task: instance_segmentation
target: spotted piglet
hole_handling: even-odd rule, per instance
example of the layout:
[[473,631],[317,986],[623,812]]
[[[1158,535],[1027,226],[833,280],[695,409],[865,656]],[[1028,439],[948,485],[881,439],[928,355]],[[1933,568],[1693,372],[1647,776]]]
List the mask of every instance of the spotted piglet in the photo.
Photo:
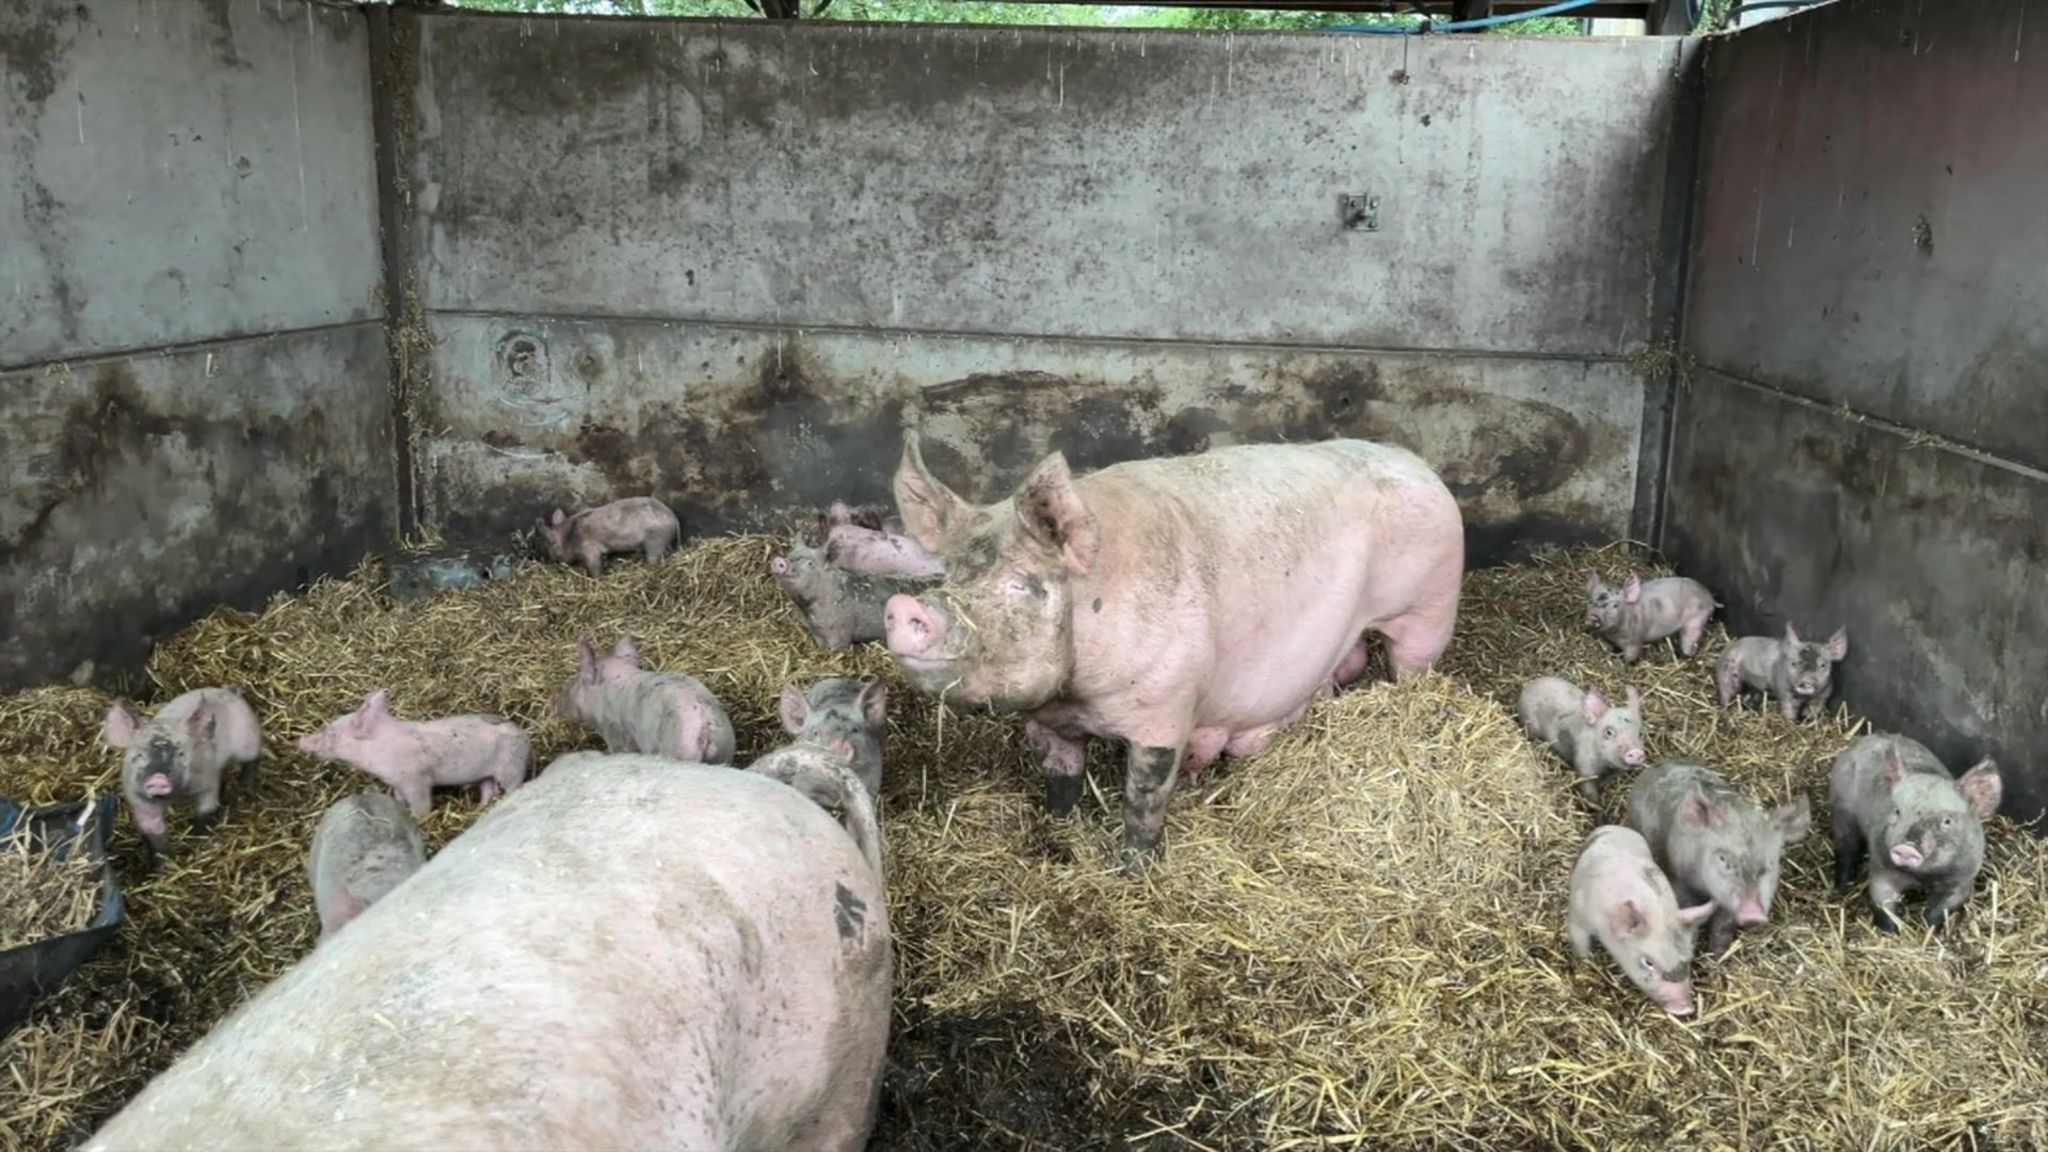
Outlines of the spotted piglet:
[[1644,582],[1632,571],[1619,589],[1605,583],[1598,573],[1588,574],[1586,625],[1618,650],[1626,663],[1635,663],[1646,646],[1677,634],[1681,653],[1688,658],[1696,653],[1707,625],[1719,604],[1705,585],[1684,577],[1659,578]]
[[1796,722],[1823,712],[1833,692],[1832,666],[1848,656],[1847,631],[1839,629],[1823,643],[1803,642],[1789,621],[1782,639],[1766,636],[1748,636],[1732,641],[1724,651],[1716,670],[1717,693],[1721,707],[1728,707],[1738,695],[1753,691],[1776,697],[1785,719]]
[[735,748],[734,730],[724,706],[702,682],[685,674],[641,669],[637,644],[630,637],[619,639],[611,656],[599,657],[587,637],[578,641],[579,665],[577,674],[552,702],[556,714],[594,728],[610,752],[647,754],[689,763],[721,765],[730,764]]
[[818,681],[806,692],[793,683],[785,684],[779,702],[780,719],[788,735],[840,752],[855,767],[858,777],[872,795],[879,796],[883,762],[883,744],[886,728],[887,687],[879,681],[836,677]]
[[650,496],[626,498],[569,515],[559,508],[536,525],[539,541],[553,560],[580,562],[591,577],[601,576],[604,559],[607,554],[640,551],[650,564],[661,561],[680,542],[681,526],[674,512],[660,500]]
[[1581,794],[1589,802],[1597,802],[1601,784],[1612,773],[1641,768],[1646,756],[1641,733],[1641,697],[1634,685],[1627,688],[1627,705],[1619,707],[1609,704],[1597,689],[1583,691],[1570,681],[1557,677],[1540,677],[1525,684],[1518,701],[1518,715],[1528,736],[1544,744],[1574,768]]
[[195,809],[193,827],[204,832],[219,819],[222,775],[229,764],[240,764],[238,796],[253,788],[262,739],[259,721],[246,701],[232,688],[212,687],[193,690],[173,699],[149,720],[140,719],[125,701],[115,703],[104,718],[103,740],[123,755],[122,789],[138,830],[156,857],[170,855],[166,821],[167,808],[174,803],[191,803]]

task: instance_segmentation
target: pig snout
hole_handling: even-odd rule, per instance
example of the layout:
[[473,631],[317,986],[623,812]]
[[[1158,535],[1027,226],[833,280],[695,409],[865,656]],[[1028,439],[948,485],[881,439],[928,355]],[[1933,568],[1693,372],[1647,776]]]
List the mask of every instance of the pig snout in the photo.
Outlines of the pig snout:
[[1684,985],[1674,984],[1665,984],[1653,994],[1655,1000],[1664,1010],[1674,1015],[1689,1015],[1695,1010],[1690,988]]
[[145,796],[155,798],[169,796],[174,790],[173,784],[169,776],[163,773],[156,773],[147,777],[143,783],[142,791]]
[[1901,843],[1891,848],[1889,855],[1892,863],[1900,868],[1913,868],[1924,864],[1924,855],[1918,847],[1909,843]]
[[1644,750],[1639,747],[1631,747],[1624,752],[1622,758],[1624,764],[1629,767],[1638,768],[1644,764],[1646,757]]
[[902,656],[917,657],[929,653],[937,644],[944,631],[944,621],[939,613],[913,596],[900,593],[890,597],[885,605],[884,623],[887,646],[892,652]]
[[1758,896],[1752,895],[1740,903],[1735,913],[1736,924],[1743,927],[1757,927],[1767,922],[1767,912]]
[[787,576],[791,570],[790,562],[785,556],[776,555],[770,561],[770,568],[772,573],[777,576]]

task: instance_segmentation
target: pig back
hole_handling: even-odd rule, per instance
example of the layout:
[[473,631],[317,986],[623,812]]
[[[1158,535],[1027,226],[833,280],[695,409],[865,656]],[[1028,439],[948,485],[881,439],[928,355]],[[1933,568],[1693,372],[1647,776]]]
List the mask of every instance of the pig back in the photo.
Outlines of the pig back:
[[[359,1147],[398,1148],[857,1147],[871,1122],[887,1034],[892,953],[884,891],[861,851],[829,815],[798,793],[761,776],[649,757],[580,754],[563,757],[535,782],[506,797],[411,878],[210,1032],[86,1144],[86,1148]],[[825,1143],[814,1125],[846,1124],[845,1140]]]

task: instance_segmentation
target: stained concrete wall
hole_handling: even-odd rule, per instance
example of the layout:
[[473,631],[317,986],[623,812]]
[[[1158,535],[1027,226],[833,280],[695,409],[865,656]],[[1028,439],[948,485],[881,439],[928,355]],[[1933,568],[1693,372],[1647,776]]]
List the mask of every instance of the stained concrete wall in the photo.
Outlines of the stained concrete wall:
[[20,0],[0,10],[0,130],[8,195],[0,198],[0,514],[0,690],[61,678],[86,658],[106,667],[133,664],[157,635],[222,602],[249,606],[309,575],[346,566],[390,536],[393,508],[391,385],[384,337],[366,24],[360,13],[294,0],[140,3],[133,0]]
[[[992,497],[1049,445],[1087,464],[1240,441],[1361,434],[1402,442],[1434,461],[1463,497],[1481,562],[1535,539],[1610,538],[1631,529],[1646,416],[1655,424],[1664,399],[1628,366],[1657,333],[1677,42],[1357,37],[574,19],[399,13],[393,35],[399,173],[411,196],[398,239],[413,269],[404,326],[432,347],[407,387],[425,521],[456,538],[515,530],[552,505],[652,491],[675,503],[692,531],[762,523],[833,497],[883,498],[905,424],[925,426],[947,480]],[[1368,196],[1372,228],[1346,230],[1339,200]]]
[[2040,213],[2048,163],[2048,43],[2035,44],[2025,0],[1927,6],[1911,0],[1846,0],[1742,32],[1709,46],[1696,248],[1685,322],[1686,346],[1700,366],[1677,402],[1664,544],[1680,564],[1718,588],[1737,630],[1780,631],[1788,619],[1810,634],[1848,626],[1853,653],[1840,675],[1844,698],[1884,727],[1923,740],[1956,769],[1989,754],[2008,769],[2007,813],[2033,820],[2048,804],[2048,438],[2048,236]]

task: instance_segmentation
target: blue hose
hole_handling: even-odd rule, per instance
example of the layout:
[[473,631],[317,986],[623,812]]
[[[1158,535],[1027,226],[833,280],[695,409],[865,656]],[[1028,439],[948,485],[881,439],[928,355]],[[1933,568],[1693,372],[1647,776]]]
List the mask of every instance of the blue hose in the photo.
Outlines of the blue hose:
[[1441,31],[1452,32],[1483,29],[1567,12],[1586,7],[1601,0],[1560,0],[1560,2],[1526,12],[1488,17],[1472,20],[1415,25],[1361,24],[1324,26],[1324,31],[1393,35],[1412,35]]

